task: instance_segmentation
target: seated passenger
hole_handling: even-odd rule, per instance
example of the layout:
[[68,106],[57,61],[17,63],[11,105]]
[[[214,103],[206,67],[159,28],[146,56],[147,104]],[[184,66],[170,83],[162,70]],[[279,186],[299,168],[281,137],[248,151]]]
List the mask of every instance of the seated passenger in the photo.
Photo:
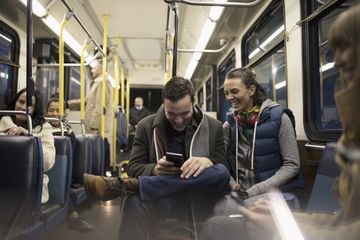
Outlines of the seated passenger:
[[[263,88],[255,79],[255,73],[246,68],[236,68],[227,73],[224,84],[224,92],[227,100],[232,106],[232,114],[227,116],[227,121],[223,124],[225,145],[227,152],[227,160],[230,167],[231,177],[230,186],[232,190],[240,192],[243,198],[250,198],[266,192],[270,188],[278,187],[285,191],[289,191],[296,187],[301,187],[303,183],[303,179],[298,176],[300,168],[300,163],[299,154],[294,131],[292,123],[288,115],[284,112],[284,108],[267,97]],[[234,206],[232,198],[226,198],[220,205],[228,205],[228,207],[224,206],[217,206],[217,210],[230,208],[230,212]],[[217,211],[218,215],[222,213]]]
[[[32,108],[33,112],[31,116],[32,122],[33,131],[33,135],[39,137],[41,140],[43,152],[43,187],[42,194],[41,203],[44,204],[48,201],[49,197],[48,192],[48,186],[49,178],[45,173],[49,171],[54,165],[55,161],[55,150],[54,141],[50,125],[45,121],[43,113],[43,107],[41,98],[41,94],[39,91],[35,91],[35,93],[32,99]],[[27,124],[27,120],[26,116],[22,115],[17,115],[15,116],[5,116],[0,119],[0,133],[10,135],[28,135]],[[18,92],[14,99],[10,102],[7,108],[9,110],[26,111],[26,89],[22,89],[22,90]]]
[[[191,203],[200,203],[204,208],[204,214],[212,210],[213,204],[228,192],[229,172],[223,164],[226,164],[224,150],[223,131],[220,122],[203,114],[194,102],[194,88],[190,81],[181,77],[174,77],[164,85],[162,93],[163,104],[156,113],[139,122],[137,128],[128,168],[128,174],[138,179],[123,180],[119,178],[110,178],[85,175],[84,184],[89,193],[109,196],[117,190],[119,194],[123,191],[133,191],[137,193],[128,198],[125,204],[123,220],[119,232],[119,239],[146,239],[149,232],[153,231],[159,220],[165,217],[178,217],[185,210],[176,208],[183,205],[184,201],[191,199]],[[166,152],[172,152],[183,156],[186,161],[180,166],[166,158]]]
[[[70,229],[74,229],[80,232],[87,232],[92,231],[94,227],[86,221],[80,217],[75,209],[74,204],[71,200],[69,204],[68,225]],[[56,118],[60,118],[59,111],[59,98],[51,98],[47,105],[47,117]],[[65,118],[62,120],[64,135],[69,136],[72,146],[73,154],[74,152],[76,142],[76,138],[74,133],[72,130],[70,125]],[[60,121],[49,121],[52,127],[52,131],[54,135],[59,135],[61,132]]]
[[[342,204],[341,210],[335,214],[320,214],[294,213],[295,219],[305,239],[310,240],[331,240],[340,239],[355,240],[359,239],[360,233],[360,209],[359,205],[360,193],[360,123],[359,119],[360,113],[360,109],[358,105],[360,100],[360,36],[358,32],[360,28],[360,4],[342,13],[336,20],[330,28],[329,33],[329,41],[330,45],[335,51],[335,65],[339,68],[340,74],[340,85],[342,86],[335,94],[336,103],[342,123],[343,128],[343,132],[337,146],[337,154],[335,157],[336,161],[339,166],[341,171],[336,190],[339,199]],[[234,239],[252,239],[275,239],[279,238],[275,223],[268,208],[267,202],[263,201],[257,203],[248,209],[238,206],[239,211],[245,218],[230,218],[227,216],[220,216],[212,218],[206,223],[202,233],[202,239],[221,239],[225,240]]]

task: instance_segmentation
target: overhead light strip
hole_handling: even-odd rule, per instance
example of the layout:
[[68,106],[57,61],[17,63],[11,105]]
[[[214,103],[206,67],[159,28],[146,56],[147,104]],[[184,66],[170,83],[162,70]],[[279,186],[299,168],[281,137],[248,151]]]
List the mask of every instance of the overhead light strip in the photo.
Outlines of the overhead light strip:
[[[211,7],[208,20],[206,19],[199,38],[198,39],[195,49],[200,50],[204,50],[208,42],[211,37],[216,25],[216,21],[220,18],[222,13],[224,9],[224,7]],[[189,63],[185,74],[185,78],[190,79],[191,79],[192,76],[203,53],[199,52],[194,52],[196,53],[193,53],[192,57]],[[227,0],[218,0],[214,2],[227,2]]]

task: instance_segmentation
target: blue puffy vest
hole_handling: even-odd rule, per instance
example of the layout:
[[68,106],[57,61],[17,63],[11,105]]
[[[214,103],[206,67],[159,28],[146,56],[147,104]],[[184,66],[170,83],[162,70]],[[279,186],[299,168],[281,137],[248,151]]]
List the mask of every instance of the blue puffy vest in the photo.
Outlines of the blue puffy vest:
[[[261,112],[259,120],[257,124],[255,136],[254,161],[254,169],[257,182],[262,182],[275,174],[280,168],[283,162],[280,150],[279,141],[278,137],[281,124],[282,113],[284,112],[284,108],[280,104],[275,106],[266,108]],[[233,176],[236,176],[235,154],[236,144],[236,123],[233,115],[229,115],[227,121],[229,122],[231,129],[231,134],[229,143],[227,149],[227,158],[231,167],[231,172]],[[303,187],[303,178],[301,174],[299,174],[283,186],[279,187],[284,191],[287,191],[295,187]]]

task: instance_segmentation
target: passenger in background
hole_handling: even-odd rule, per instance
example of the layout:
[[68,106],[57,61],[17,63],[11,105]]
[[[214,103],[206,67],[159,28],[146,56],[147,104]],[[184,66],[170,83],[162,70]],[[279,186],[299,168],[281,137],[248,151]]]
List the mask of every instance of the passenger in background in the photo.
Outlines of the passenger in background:
[[[199,107],[194,104],[194,89],[191,81],[181,77],[175,77],[166,83],[162,90],[163,104],[156,113],[139,122],[137,129],[128,167],[128,174],[132,177],[131,181],[138,182],[138,189],[135,189],[136,194],[129,197],[125,203],[123,220],[119,232],[119,239],[125,240],[130,239],[146,239],[149,233],[156,232],[156,227],[160,219],[169,217],[177,218],[184,213],[184,201],[191,199],[192,203],[201,205],[204,214],[211,212],[214,203],[224,196],[228,191],[229,173],[226,166],[224,150],[223,131],[220,122],[203,114]],[[109,195],[117,191],[119,196],[123,191],[129,190],[129,180],[84,175],[84,185],[89,193],[102,193],[99,195]],[[172,152],[184,157],[185,163],[172,161],[166,152]]]
[[[43,113],[43,106],[41,98],[41,94],[39,91],[35,91],[35,93],[32,99],[32,109],[33,111],[31,116],[32,122],[33,131],[33,135],[39,137],[41,141],[43,153],[43,187],[42,194],[41,203],[44,204],[48,201],[49,197],[48,192],[48,185],[49,179],[46,173],[54,166],[55,160],[55,150],[54,141],[52,133],[51,127],[45,120]],[[0,119],[0,133],[10,135],[28,135],[27,124],[27,118],[23,115],[17,115],[15,116],[5,116]],[[7,108],[9,110],[26,111],[26,90],[25,88],[18,92],[14,99],[10,102]]]
[[[91,82],[90,89],[85,100],[85,127],[86,133],[95,134],[100,133],[101,127],[101,118],[103,110],[101,106],[102,100],[102,60],[96,60],[92,69],[92,74],[95,79]],[[111,84],[109,79],[107,78],[106,84],[105,99],[105,137],[110,145],[111,146],[112,142],[113,135],[112,131],[113,127],[114,112],[113,111],[113,87]],[[70,109],[80,109],[80,99],[75,99],[71,100],[68,100],[67,103]],[[110,164],[109,156],[106,162],[106,169]],[[110,153],[110,157],[113,155]],[[112,148],[110,147],[110,152]]]
[[[227,100],[232,106],[232,114],[228,115],[227,120],[223,125],[224,131],[224,138],[227,155],[227,160],[230,167],[231,176],[230,185],[232,190],[240,192],[243,198],[251,198],[266,192],[269,188],[279,188],[285,191],[290,191],[297,187],[302,187],[303,183],[303,179],[299,176],[300,164],[300,159],[293,125],[288,115],[284,112],[284,108],[275,102],[268,98],[262,86],[257,82],[255,73],[246,68],[236,68],[227,73],[224,84],[224,92]],[[227,210],[232,212],[237,209],[235,201],[228,197],[218,205],[217,209],[227,212]]]
[[137,97],[135,98],[134,107],[130,109],[130,125],[129,134],[128,149],[130,149],[133,143],[133,139],[135,134],[137,125],[139,121],[146,117],[150,115],[150,111],[145,107],[144,106],[144,102],[142,98],[141,97]]
[[[87,232],[92,231],[94,227],[86,221],[80,217],[78,213],[75,209],[74,204],[70,198],[69,209],[69,213],[67,218],[68,222],[68,226],[70,229],[74,229],[80,232]],[[47,117],[56,118],[60,118],[59,109],[59,98],[51,98],[47,105]],[[69,137],[72,145],[73,154],[76,146],[76,138],[74,133],[72,130],[70,125],[65,118],[62,120],[64,135]],[[60,122],[58,121],[49,121],[52,127],[52,131],[54,135],[60,135],[61,131]]]
[[[359,103],[360,99],[360,36],[358,30],[360,27],[360,5],[357,5],[342,13],[335,21],[330,28],[328,36],[328,40],[330,45],[335,52],[335,65],[339,68],[340,74],[340,87],[335,94],[336,103],[342,123],[343,131],[340,139],[337,145],[337,153],[335,157],[336,161],[339,166],[341,171],[336,188],[336,192],[342,205],[341,210],[335,214],[320,214],[294,213],[294,216],[305,239],[310,240],[331,240],[340,239],[355,240],[359,239],[360,233],[360,209],[359,205],[360,195],[360,123],[359,119],[360,113]],[[241,239],[261,239],[278,239],[275,223],[269,210],[267,202],[263,201],[257,203],[248,209],[239,206],[239,211],[246,218],[238,219],[221,216],[210,219],[205,226],[202,237],[203,240],[216,239]]]

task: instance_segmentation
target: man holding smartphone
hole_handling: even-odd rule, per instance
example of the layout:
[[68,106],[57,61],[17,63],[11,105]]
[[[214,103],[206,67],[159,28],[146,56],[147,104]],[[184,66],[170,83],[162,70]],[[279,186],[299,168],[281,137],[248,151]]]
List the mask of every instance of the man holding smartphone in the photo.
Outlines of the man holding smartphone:
[[[228,193],[229,179],[229,173],[226,162],[222,124],[215,119],[206,116],[194,102],[194,88],[190,81],[181,77],[174,77],[164,85],[162,93],[163,104],[156,113],[145,118],[138,123],[127,171],[131,179],[124,179],[112,177],[103,177],[91,175],[84,175],[84,185],[89,195],[104,200],[109,200],[127,193],[132,192],[125,204],[123,220],[119,232],[120,240],[135,239],[144,240],[153,232],[159,221],[164,218],[179,218],[180,214],[184,215],[184,203],[194,204],[196,210],[201,209],[201,214],[210,214],[216,201]],[[195,205],[200,204],[200,208]]]
[[[150,232],[159,219],[169,216],[169,212],[174,213],[177,209],[173,209],[179,202],[183,203],[187,198],[193,201],[199,201],[203,204],[210,199],[215,202],[219,198],[226,194],[228,189],[229,173],[226,167],[222,126],[220,122],[206,116],[194,102],[194,89],[191,81],[180,77],[175,77],[165,84],[162,92],[163,104],[156,113],[142,120],[138,125],[128,167],[128,174],[139,179],[139,193],[129,197],[124,208],[124,219],[119,232],[120,239],[146,239],[146,235]],[[166,158],[183,156],[184,162],[181,166],[173,159]]]

